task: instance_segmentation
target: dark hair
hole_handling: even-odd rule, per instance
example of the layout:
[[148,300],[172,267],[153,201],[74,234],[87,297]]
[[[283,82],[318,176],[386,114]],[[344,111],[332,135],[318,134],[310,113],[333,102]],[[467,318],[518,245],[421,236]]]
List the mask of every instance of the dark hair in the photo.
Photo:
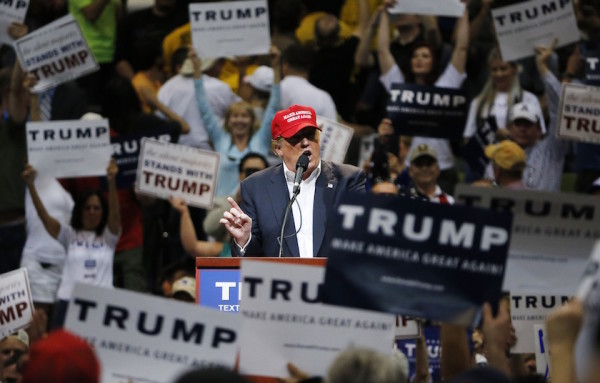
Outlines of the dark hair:
[[83,215],[86,203],[90,197],[95,196],[99,198],[102,209],[102,216],[101,220],[99,224],[94,231],[98,236],[102,235],[108,219],[108,205],[106,200],[102,193],[98,191],[94,190],[92,191],[88,191],[79,196],[76,201],[73,210],[70,225],[76,230],[83,230]]
[[152,68],[157,62],[157,60],[161,60],[160,62],[164,64],[162,47],[160,45],[152,44],[148,42],[139,42],[137,43],[143,46],[139,50],[136,59],[137,69],[141,71],[148,70]]
[[258,159],[262,161],[266,169],[269,165],[267,159],[261,154],[253,152],[250,152],[243,156],[240,160],[238,167],[238,171],[240,174],[243,170],[243,167],[245,162],[250,159]]
[[108,118],[110,127],[120,134],[130,131],[132,118],[142,112],[141,103],[139,98],[130,80],[120,76],[115,76],[107,83],[102,104],[103,115]]
[[200,368],[189,371],[178,377],[175,383],[195,383],[199,382],[208,383],[249,383],[246,379],[234,371],[224,367],[215,366],[211,367]]
[[292,68],[299,71],[309,72],[312,66],[313,60],[313,51],[311,48],[298,43],[296,43],[289,46],[283,53],[281,57],[281,64],[286,63]]
[[171,71],[176,74],[176,68],[182,66],[188,54],[188,48],[186,47],[181,47],[176,50],[172,55],[170,64],[171,66]]
[[[426,75],[425,79],[427,84],[434,85],[439,76],[439,60],[438,56],[437,51],[434,46],[424,40],[415,44],[411,52],[410,59],[411,61],[414,54],[418,49],[423,48],[427,48],[431,55],[432,59],[432,63],[430,72]],[[412,71],[412,65],[410,65],[410,70],[406,75],[406,83],[414,83],[415,79],[415,75]]]

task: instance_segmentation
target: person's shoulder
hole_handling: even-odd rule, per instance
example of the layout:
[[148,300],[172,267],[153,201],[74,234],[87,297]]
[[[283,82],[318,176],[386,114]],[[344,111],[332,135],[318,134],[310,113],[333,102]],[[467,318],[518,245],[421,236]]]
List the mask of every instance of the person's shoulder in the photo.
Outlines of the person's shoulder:
[[231,91],[231,89],[229,85],[225,82],[217,78],[207,75],[203,75],[202,78],[205,88],[208,89],[226,91]]
[[334,175],[339,176],[346,177],[359,174],[364,172],[359,168],[353,165],[347,164],[343,164],[327,161],[322,161],[322,171],[331,171]]
[[280,174],[283,178],[283,171],[281,162],[280,164],[274,165],[254,173],[249,176],[242,181],[242,184],[249,186],[257,186],[263,188],[265,187],[265,182],[270,179],[275,175]]

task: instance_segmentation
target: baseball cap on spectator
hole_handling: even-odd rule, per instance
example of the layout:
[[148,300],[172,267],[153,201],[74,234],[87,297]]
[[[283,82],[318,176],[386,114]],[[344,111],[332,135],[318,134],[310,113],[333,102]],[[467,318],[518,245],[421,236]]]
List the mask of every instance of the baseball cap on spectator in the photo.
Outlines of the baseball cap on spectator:
[[29,354],[29,360],[25,368],[22,383],[43,383],[50,382],[73,383],[98,383],[100,376],[100,364],[93,350],[85,340],[65,330],[57,330],[52,332],[46,337],[33,344]]
[[29,337],[26,331],[22,330],[18,330],[17,332],[12,333],[5,337],[0,340],[1,341],[8,338],[16,339],[17,340],[24,344],[28,349],[29,347]]
[[516,104],[511,108],[510,115],[510,122],[513,122],[519,119],[524,119],[533,123],[538,123],[540,120],[535,108],[530,104],[522,102]]
[[410,161],[411,163],[422,157],[430,157],[437,161],[438,159],[436,151],[428,145],[426,144],[419,144],[418,146],[414,148],[410,155]]
[[524,169],[526,164],[526,155],[523,149],[519,145],[512,141],[508,140],[504,140],[500,142],[501,143],[488,145],[485,149],[485,155],[502,169],[516,171]]
[[189,295],[194,301],[196,298],[196,282],[194,278],[188,276],[177,279],[173,284],[173,294],[174,298],[178,293]]
[[589,194],[595,194],[599,192],[600,192],[600,178],[597,178],[589,188],[588,191]]
[[267,66],[259,66],[253,73],[244,77],[244,82],[250,84],[254,88],[260,91],[265,92],[270,92],[271,90],[274,79],[274,72],[272,68]]
[[297,105],[292,105],[287,109],[279,111],[275,114],[271,124],[271,131],[273,139],[277,139],[278,137],[289,138],[293,136],[304,128],[311,127],[321,130],[316,121],[316,113],[312,107]]

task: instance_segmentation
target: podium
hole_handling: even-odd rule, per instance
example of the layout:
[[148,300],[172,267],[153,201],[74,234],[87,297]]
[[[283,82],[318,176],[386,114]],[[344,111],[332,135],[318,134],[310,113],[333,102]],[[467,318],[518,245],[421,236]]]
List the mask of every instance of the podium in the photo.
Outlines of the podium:
[[[268,262],[273,262],[291,264],[296,264],[319,267],[325,267],[327,258],[271,257],[222,257],[198,257],[196,260],[196,304],[210,307],[218,309],[222,311],[231,311],[233,316],[239,309],[239,302],[241,294],[240,269],[242,260],[254,260]],[[275,378],[252,376],[245,376],[248,380],[254,383],[277,383],[279,380]]]

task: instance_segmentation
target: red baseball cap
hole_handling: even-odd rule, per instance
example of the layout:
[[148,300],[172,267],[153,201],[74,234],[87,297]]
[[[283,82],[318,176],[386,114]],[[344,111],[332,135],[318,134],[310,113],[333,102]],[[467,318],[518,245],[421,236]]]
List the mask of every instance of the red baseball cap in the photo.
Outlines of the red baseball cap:
[[277,139],[278,137],[289,138],[291,137],[301,130],[307,127],[312,127],[321,130],[316,123],[316,114],[313,108],[307,106],[293,105],[287,109],[279,111],[275,114],[271,124],[271,131],[273,139]]

